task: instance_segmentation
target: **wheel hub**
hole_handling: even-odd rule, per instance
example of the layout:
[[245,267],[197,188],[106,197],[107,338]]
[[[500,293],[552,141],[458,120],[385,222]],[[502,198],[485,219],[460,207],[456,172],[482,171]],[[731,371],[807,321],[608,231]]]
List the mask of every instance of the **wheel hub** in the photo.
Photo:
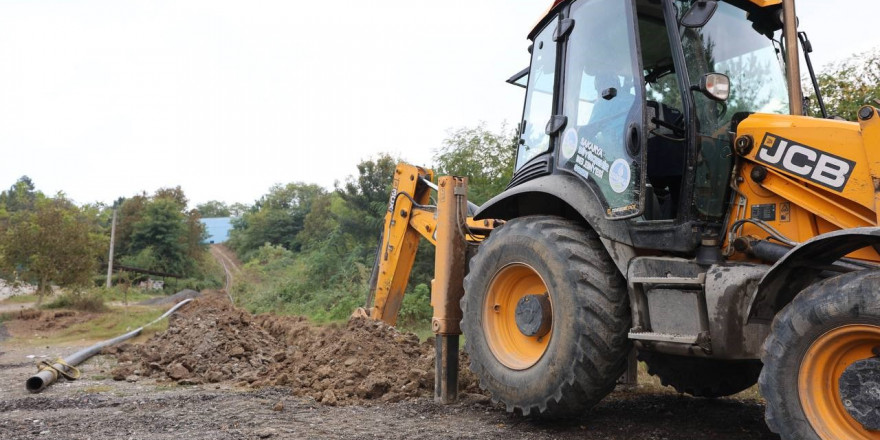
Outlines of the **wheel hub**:
[[807,420],[820,439],[825,440],[849,439],[856,440],[880,440],[880,434],[877,411],[880,398],[875,392],[880,385],[880,365],[877,360],[878,356],[874,351],[880,342],[880,326],[869,324],[849,324],[829,330],[814,341],[803,357],[798,374],[798,391],[800,403]]
[[840,398],[847,412],[866,429],[872,431],[880,431],[880,358],[872,358],[856,362],[850,365],[841,376],[839,381],[840,391]]
[[550,329],[552,317],[551,307],[547,294],[537,295],[533,294],[524,296],[518,301],[515,311],[515,322],[520,332],[524,335],[530,337],[535,336],[540,338],[547,334]]
[[523,370],[534,366],[543,356],[553,335],[550,316],[546,315],[552,312],[547,286],[534,268],[522,263],[514,263],[504,267],[497,272],[489,286],[482,312],[485,332],[489,348],[497,360],[508,368],[515,370]]

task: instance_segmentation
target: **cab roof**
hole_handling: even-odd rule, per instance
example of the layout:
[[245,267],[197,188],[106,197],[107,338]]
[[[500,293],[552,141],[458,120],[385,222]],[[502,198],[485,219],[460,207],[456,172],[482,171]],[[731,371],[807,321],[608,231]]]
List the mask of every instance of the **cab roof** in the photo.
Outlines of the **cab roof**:
[[[554,0],[550,8],[542,16],[533,28],[529,35],[529,39],[533,39],[535,35],[539,32],[550,18],[554,15],[558,8],[565,4],[569,3],[573,0]],[[766,7],[780,5],[783,0],[745,0],[746,3],[751,3],[759,7]]]

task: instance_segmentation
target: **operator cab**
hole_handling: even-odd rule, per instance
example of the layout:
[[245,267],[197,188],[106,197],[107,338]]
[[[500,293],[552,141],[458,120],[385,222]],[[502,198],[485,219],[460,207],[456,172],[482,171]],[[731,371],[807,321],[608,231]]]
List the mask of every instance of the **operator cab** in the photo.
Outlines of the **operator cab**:
[[[693,2],[685,0],[580,0],[557,3],[531,34],[531,66],[507,81],[527,89],[523,120],[519,126],[519,142],[516,169],[510,188],[551,173],[575,176],[598,198],[607,221],[628,220],[634,246],[644,248],[666,248],[670,239],[678,242],[686,253],[700,241],[693,231],[722,224],[730,199],[730,181],[733,165],[732,140],[736,122],[752,112],[789,113],[788,94],[782,61],[777,7],[760,7],[751,2],[738,0],[720,1],[712,12],[703,14],[706,24],[696,27],[687,15]],[[729,85],[729,97],[707,91],[707,80],[719,90]],[[730,83],[716,84],[721,77]]]

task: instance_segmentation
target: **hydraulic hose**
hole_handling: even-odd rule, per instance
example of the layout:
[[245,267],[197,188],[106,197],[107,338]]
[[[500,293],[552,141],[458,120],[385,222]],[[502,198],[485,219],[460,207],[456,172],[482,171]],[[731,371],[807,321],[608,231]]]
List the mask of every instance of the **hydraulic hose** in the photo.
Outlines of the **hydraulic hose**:
[[192,301],[192,299],[187,299],[177,304],[158,318],[143,326],[117,337],[99,343],[76,352],[65,358],[60,358],[53,362],[43,362],[39,364],[40,372],[26,380],[26,389],[32,393],[39,393],[57,380],[59,375],[69,379],[75,379],[79,377],[79,372],[75,367],[98,353],[104,348],[123,342],[140,334],[146,328],[168,317],[184,305]]

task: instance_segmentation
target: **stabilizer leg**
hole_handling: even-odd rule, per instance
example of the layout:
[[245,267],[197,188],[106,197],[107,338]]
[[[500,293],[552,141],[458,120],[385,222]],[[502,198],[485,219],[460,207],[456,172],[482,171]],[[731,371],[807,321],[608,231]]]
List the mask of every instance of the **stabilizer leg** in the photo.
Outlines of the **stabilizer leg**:
[[458,387],[459,359],[459,335],[438,335],[435,340],[435,351],[436,355],[435,366],[435,401],[444,404],[449,404],[457,401]]
[[435,271],[435,278],[432,282],[431,303],[434,309],[434,315],[432,319],[432,329],[436,336],[435,400],[447,404],[457,401],[460,322],[462,318],[460,302],[464,294],[463,281],[465,273],[467,242],[462,232],[466,209],[467,182],[465,178],[441,177],[438,183],[438,190]]

